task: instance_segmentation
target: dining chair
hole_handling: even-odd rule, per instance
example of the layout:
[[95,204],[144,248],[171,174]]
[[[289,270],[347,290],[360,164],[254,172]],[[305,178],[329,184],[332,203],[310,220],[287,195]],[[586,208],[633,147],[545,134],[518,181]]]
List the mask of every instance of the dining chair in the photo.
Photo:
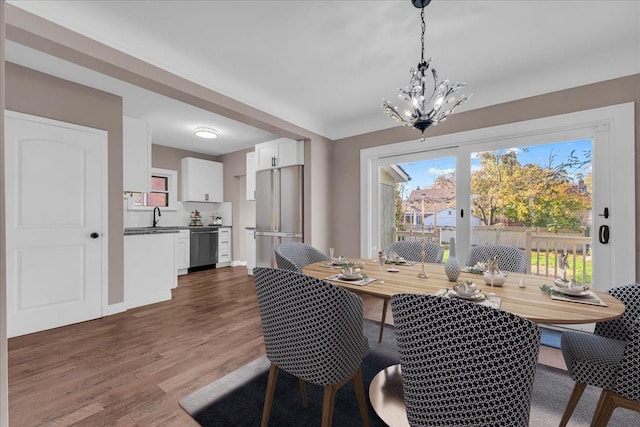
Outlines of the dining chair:
[[301,272],[306,265],[330,259],[329,257],[317,249],[307,244],[298,242],[286,242],[276,246],[275,253],[276,261],[278,268],[294,271]]
[[491,425],[528,426],[533,384],[538,353],[540,332],[535,323],[511,313],[471,302],[424,294],[397,294],[390,298],[400,358],[404,396],[408,421],[411,426],[486,426]]
[[636,283],[608,289],[606,292],[625,303],[625,313],[618,319],[596,323],[594,333],[571,331],[563,332],[561,339],[561,348],[568,371],[575,384],[559,425],[566,426],[587,384],[603,388],[590,426],[605,426],[615,408],[620,407],[640,411],[640,327],[639,323],[640,309],[640,284]]
[[499,270],[522,273],[526,273],[527,267],[527,261],[525,252],[513,246],[503,245],[486,244],[472,247],[467,259],[466,264],[469,268],[475,266],[478,262],[485,263],[492,258],[497,257]]
[[257,293],[267,358],[271,361],[262,419],[262,427],[268,425],[276,384],[277,374],[280,369],[298,378],[302,395],[303,406],[307,407],[306,382],[324,386],[322,417],[322,426],[331,426],[335,397],[338,389],[349,381],[353,383],[363,425],[368,427],[369,421],[361,368],[362,360],[368,352],[368,342],[362,331],[363,321],[362,300],[353,293],[324,281],[291,271],[267,268],[256,268],[253,273]]
[[[420,262],[422,261],[421,257],[422,245],[420,240],[406,240],[393,243],[385,248],[384,251],[388,257],[390,253],[394,252],[408,261]],[[425,263],[442,263],[443,260],[444,248],[436,243],[430,242],[425,242]]]

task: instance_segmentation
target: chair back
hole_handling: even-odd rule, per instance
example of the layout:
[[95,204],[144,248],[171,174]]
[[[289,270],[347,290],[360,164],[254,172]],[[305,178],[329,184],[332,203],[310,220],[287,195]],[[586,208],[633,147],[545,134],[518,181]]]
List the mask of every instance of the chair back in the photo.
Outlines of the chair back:
[[470,267],[475,266],[478,262],[485,263],[494,257],[498,257],[498,266],[500,270],[513,272],[526,273],[527,267],[527,261],[525,252],[515,247],[504,245],[481,245],[472,247],[467,260],[466,265]]
[[629,340],[635,324],[638,320],[640,315],[640,284],[636,283],[627,285],[610,288],[606,292],[623,302],[625,306],[625,310],[622,316],[613,320],[596,323],[594,333],[598,335],[625,341]]
[[398,294],[390,298],[401,363],[403,386],[408,419],[411,426],[482,426],[493,425],[528,426],[532,390],[539,346],[539,330],[535,323],[510,313],[469,302],[431,295]]
[[[405,259],[405,260],[418,262],[422,261],[421,257],[422,245],[420,240],[405,240],[396,242],[386,247],[384,251],[387,256],[391,253],[394,252]],[[443,260],[444,248],[436,243],[430,242],[425,242],[425,263],[442,263]]]
[[321,385],[335,384],[353,374],[361,365],[362,359],[368,351],[368,344],[362,332],[363,315],[362,308],[362,300],[354,294],[330,283],[291,271],[267,268],[256,268],[253,273],[257,294],[267,357],[270,361],[289,373],[306,381]]
[[281,244],[276,247],[275,252],[276,261],[278,268],[294,271],[302,272],[303,268],[309,264],[326,260],[329,260],[329,257],[317,249],[307,244],[298,242],[287,242]]

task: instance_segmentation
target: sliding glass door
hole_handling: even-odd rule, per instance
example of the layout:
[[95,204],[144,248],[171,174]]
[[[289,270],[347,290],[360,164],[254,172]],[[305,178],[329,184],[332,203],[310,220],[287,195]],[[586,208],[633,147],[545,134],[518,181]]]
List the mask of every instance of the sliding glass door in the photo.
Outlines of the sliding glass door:
[[[388,245],[389,241],[424,235],[430,239],[436,238],[447,249],[450,236],[456,238],[458,257],[464,262],[471,246],[488,243],[504,244],[518,247],[527,252],[529,261],[528,272],[590,284],[598,290],[635,281],[635,202],[633,128],[633,110],[623,105],[469,132],[363,150],[361,157],[362,187],[361,251],[363,256],[369,256]],[[389,174],[391,169],[405,174]]]

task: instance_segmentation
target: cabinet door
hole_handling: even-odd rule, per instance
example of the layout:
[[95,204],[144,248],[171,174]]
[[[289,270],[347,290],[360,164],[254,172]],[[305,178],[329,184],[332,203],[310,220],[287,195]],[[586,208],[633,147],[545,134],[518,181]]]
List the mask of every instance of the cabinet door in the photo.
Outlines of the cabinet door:
[[182,192],[182,201],[212,202],[221,203],[223,200],[223,164],[218,162],[209,161],[195,158],[183,158],[181,162]]
[[257,144],[255,148],[256,170],[260,170],[269,169],[275,167],[276,145],[272,142],[265,142],[267,143]]
[[176,234],[176,266],[178,275],[186,274],[190,265],[190,234],[189,230],[183,230]]
[[151,162],[151,141],[149,127],[146,121],[123,116],[123,190],[127,191],[144,193],[149,192],[149,186]]
[[280,140],[277,145],[276,166],[281,167],[304,164],[303,141],[298,141],[286,139]]
[[246,154],[246,200],[255,200],[256,168],[256,161],[255,152],[251,152]]

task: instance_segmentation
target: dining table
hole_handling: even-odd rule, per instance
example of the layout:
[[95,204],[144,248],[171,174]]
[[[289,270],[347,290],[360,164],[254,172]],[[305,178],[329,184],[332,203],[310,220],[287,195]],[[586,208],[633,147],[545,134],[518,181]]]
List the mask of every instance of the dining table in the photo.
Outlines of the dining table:
[[[391,296],[402,293],[443,294],[443,290],[451,290],[456,283],[468,281],[475,284],[482,293],[489,295],[497,302],[496,307],[541,324],[584,324],[609,320],[620,317],[624,311],[624,304],[617,299],[601,291],[589,289],[604,305],[581,304],[579,298],[553,299],[550,294],[541,290],[541,286],[553,287],[554,278],[530,274],[508,272],[504,284],[500,286],[492,286],[486,283],[482,275],[463,270],[455,282],[449,281],[442,264],[417,263],[399,264],[385,264],[382,268],[377,260],[356,258],[348,261],[361,267],[361,271],[371,282],[366,284],[354,283],[338,278],[342,267],[327,260],[307,265],[303,270],[304,274],[331,282],[355,293],[376,297],[384,300],[380,332],[380,341],[384,327],[386,313]],[[427,277],[418,277],[424,268]]]
[[[523,317],[539,324],[583,324],[610,320],[620,317],[626,308],[621,301],[601,291],[588,289],[590,304],[578,297],[565,298],[560,294],[548,290],[554,286],[554,278],[530,274],[508,272],[505,281],[501,286],[491,286],[477,270],[465,268],[454,282],[448,280],[443,264],[402,263],[381,265],[378,259],[348,259],[350,263],[360,268],[360,272],[364,275],[363,280],[353,281],[341,279],[340,273],[344,266],[334,264],[330,260],[307,265],[303,270],[304,274],[328,281],[356,293],[380,298],[384,300],[379,339],[381,341],[385,323],[385,317],[391,296],[402,293],[436,294],[449,297],[454,285],[461,282],[474,283],[484,297],[472,303],[489,303],[494,307]],[[375,411],[389,426],[408,427],[402,385],[401,365],[393,365],[382,370],[371,381],[369,392],[371,403]]]

